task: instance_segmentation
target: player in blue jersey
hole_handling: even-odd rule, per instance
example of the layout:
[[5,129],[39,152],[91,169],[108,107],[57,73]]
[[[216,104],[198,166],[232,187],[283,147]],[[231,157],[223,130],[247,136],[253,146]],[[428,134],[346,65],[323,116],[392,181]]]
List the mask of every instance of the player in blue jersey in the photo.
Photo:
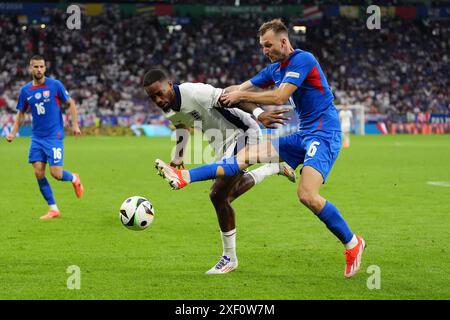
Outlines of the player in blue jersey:
[[45,59],[41,56],[36,55],[31,58],[29,68],[33,80],[21,88],[17,107],[18,111],[12,131],[6,138],[8,142],[12,142],[17,133],[22,122],[26,111],[30,110],[32,114],[32,137],[28,160],[32,164],[40,190],[49,207],[47,214],[40,217],[43,221],[61,216],[56,204],[51,187],[45,176],[46,163],[49,164],[51,175],[59,181],[71,181],[77,197],[81,198],[84,191],[79,175],[63,170],[64,152],[63,140],[64,136],[64,123],[62,115],[61,104],[66,104],[72,120],[72,129],[75,136],[81,135],[80,129],[78,124],[76,106],[61,82],[45,76]]
[[[244,102],[251,102],[264,105],[284,105],[289,101],[297,113],[300,121],[298,132],[254,146],[250,146],[238,153],[236,157],[198,167],[190,170],[181,170],[173,169],[160,160],[156,160],[157,168],[169,182],[174,189],[179,189],[190,183],[225,176],[233,176],[249,166],[252,159],[257,159],[258,162],[273,162],[284,161],[294,168],[302,164],[301,177],[297,192],[300,202],[310,209],[345,246],[346,263],[344,273],[344,277],[351,277],[357,273],[361,264],[361,257],[365,247],[365,243],[362,237],[356,235],[352,232],[336,207],[320,195],[319,191],[321,186],[325,181],[338,155],[341,145],[341,132],[338,113],[333,103],[333,95],[319,64],[312,54],[292,47],[288,37],[288,30],[279,18],[265,23],[259,28],[259,39],[264,54],[273,62],[251,79],[240,85],[238,90],[222,94],[221,102],[228,105]],[[273,85],[277,86],[275,90],[259,92],[247,91],[255,87],[265,88]],[[260,108],[255,108],[252,113],[257,117],[264,111]]]

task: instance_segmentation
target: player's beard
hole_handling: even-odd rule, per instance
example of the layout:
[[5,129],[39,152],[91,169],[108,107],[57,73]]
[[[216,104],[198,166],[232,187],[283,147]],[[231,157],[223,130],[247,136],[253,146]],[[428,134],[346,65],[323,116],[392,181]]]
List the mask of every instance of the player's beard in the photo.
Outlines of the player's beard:
[[285,58],[281,51],[275,50],[277,51],[274,51],[268,56],[271,63],[280,62],[281,62],[286,59]]
[[169,101],[165,107],[163,108],[162,108],[165,113],[166,111],[166,113],[171,110],[178,111],[177,109],[176,102],[176,96],[173,88],[170,93]]
[[35,74],[33,74],[33,80],[37,82],[38,82],[43,79],[44,75],[45,74],[39,74],[41,75]]

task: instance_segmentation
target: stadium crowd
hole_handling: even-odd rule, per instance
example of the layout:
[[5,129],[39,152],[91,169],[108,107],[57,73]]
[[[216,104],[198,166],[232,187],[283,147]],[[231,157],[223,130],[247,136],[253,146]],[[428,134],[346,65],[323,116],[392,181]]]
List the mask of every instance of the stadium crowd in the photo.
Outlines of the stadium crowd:
[[[68,30],[66,26],[66,14],[58,10],[49,13],[52,21],[44,29],[38,25],[24,29],[15,16],[0,15],[0,53],[0,115],[11,115],[14,111],[20,87],[30,80],[27,68],[28,59],[35,53],[43,54],[47,61],[47,75],[56,77],[63,82],[79,106],[79,113],[83,115],[120,115],[149,114],[154,116],[152,121],[160,121],[160,111],[145,98],[141,85],[141,80],[146,68],[158,66],[165,68],[174,76],[176,82],[199,81],[222,87],[241,82],[248,79],[269,62],[261,53],[256,32],[259,25],[268,18],[249,14],[231,18],[224,15],[211,17],[187,18],[175,23],[175,19],[144,16],[129,16],[113,6],[104,11],[100,16],[83,16],[81,30]],[[450,113],[450,56],[450,21],[382,19],[381,30],[368,30],[364,19],[323,18],[320,24],[308,27],[305,34],[291,31],[291,40],[296,47],[311,51],[317,56],[331,85],[338,104],[363,104],[368,112],[385,114],[427,111],[439,113]],[[298,22],[287,18],[285,23],[291,27]],[[179,22],[182,26],[179,31],[173,26]]]

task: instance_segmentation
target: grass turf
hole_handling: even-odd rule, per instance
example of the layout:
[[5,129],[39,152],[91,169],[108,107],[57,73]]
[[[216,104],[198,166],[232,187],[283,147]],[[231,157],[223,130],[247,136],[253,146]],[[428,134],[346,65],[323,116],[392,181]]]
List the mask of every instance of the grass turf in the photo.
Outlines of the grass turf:
[[[171,191],[166,182],[154,174],[153,161],[158,157],[168,160],[172,144],[168,138],[103,137],[67,138],[65,142],[65,169],[80,173],[86,191],[84,199],[76,199],[70,183],[57,182],[47,174],[63,217],[49,221],[40,221],[39,217],[46,212],[46,205],[40,194],[31,166],[27,162],[29,139],[17,139],[11,144],[0,140],[0,160],[4,168],[0,172],[1,207],[0,242],[0,299],[284,299],[450,299],[450,188],[428,185],[428,181],[450,181],[450,136],[353,136],[351,149],[343,149],[321,193],[339,208],[352,229],[363,236],[368,244],[360,273],[349,281],[343,278],[344,259],[342,246],[317,218],[298,203],[295,186],[282,177],[270,177],[234,203],[237,217],[239,269],[225,276],[207,276],[203,273],[216,263],[221,253],[221,244],[216,216],[208,197],[210,182],[195,183],[184,190]],[[139,232],[130,231],[119,224],[118,211],[121,202],[131,195],[142,195],[151,200],[156,210],[155,221],[149,229]],[[81,269],[81,290],[69,290],[66,284],[70,274],[65,272],[73,264]],[[379,266],[381,271],[381,289],[369,290],[367,268],[372,265]]]

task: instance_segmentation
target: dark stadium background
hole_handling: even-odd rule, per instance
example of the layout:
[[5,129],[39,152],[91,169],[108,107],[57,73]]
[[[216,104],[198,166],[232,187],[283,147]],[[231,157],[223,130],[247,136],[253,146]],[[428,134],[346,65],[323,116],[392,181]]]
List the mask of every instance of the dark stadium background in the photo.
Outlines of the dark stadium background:
[[[335,104],[360,104],[365,107],[366,124],[384,123],[389,132],[402,133],[437,133],[448,132],[450,58],[448,54],[450,34],[450,3],[438,1],[384,1],[381,5],[381,30],[369,30],[366,25],[368,1],[335,2],[331,1],[260,1],[244,0],[236,7],[234,1],[174,1],[102,3],[92,4],[81,2],[82,26],[80,30],[69,30],[66,25],[68,3],[4,2],[0,4],[1,52],[0,71],[0,126],[5,134],[12,123],[19,87],[29,80],[26,62],[32,54],[43,54],[48,62],[48,74],[63,81],[78,105],[81,123],[84,127],[112,125],[168,124],[160,111],[148,101],[141,86],[142,77],[146,69],[157,66],[167,69],[177,82],[205,82],[220,87],[240,83],[250,78],[267,63],[266,58],[261,54],[256,33],[257,27],[267,18],[281,16],[292,31],[290,36],[294,46],[313,52],[318,58],[336,97]],[[294,32],[293,26],[306,26],[306,31]],[[368,132],[383,133],[376,129]],[[25,126],[21,132],[28,134]],[[448,123],[444,127],[436,124]]]

